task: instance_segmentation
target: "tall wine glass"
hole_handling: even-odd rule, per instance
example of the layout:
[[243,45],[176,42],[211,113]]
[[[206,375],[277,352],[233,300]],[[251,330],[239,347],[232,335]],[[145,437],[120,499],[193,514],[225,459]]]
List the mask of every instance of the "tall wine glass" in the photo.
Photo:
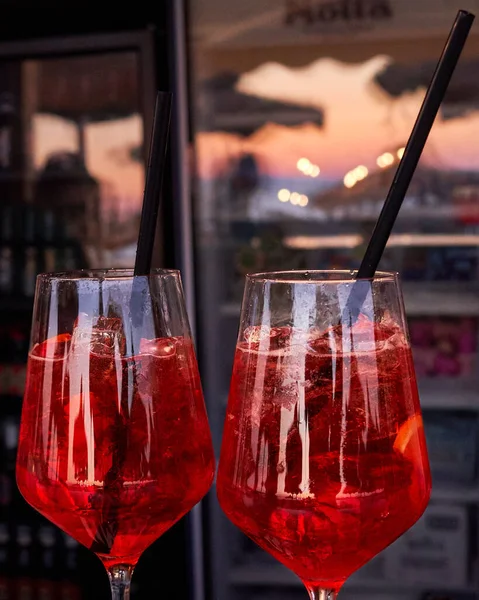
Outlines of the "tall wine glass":
[[[431,481],[418,394],[400,287],[396,274],[378,273],[375,278],[354,284],[352,272],[291,272],[256,274],[247,277],[217,481],[219,503],[230,520],[254,541],[302,579],[312,599],[333,600],[348,577],[412,526],[419,518],[429,502]],[[361,286],[362,307],[360,315],[350,310],[353,284]]]
[[184,304],[180,275],[175,271],[156,270],[148,277],[133,277],[131,271],[103,270],[40,275],[37,280],[26,388],[23,406],[17,461],[17,484],[26,501],[53,523],[98,555],[108,571],[114,600],[129,599],[131,573],[143,551],[195,505],[208,492],[214,476],[214,456],[193,345]]

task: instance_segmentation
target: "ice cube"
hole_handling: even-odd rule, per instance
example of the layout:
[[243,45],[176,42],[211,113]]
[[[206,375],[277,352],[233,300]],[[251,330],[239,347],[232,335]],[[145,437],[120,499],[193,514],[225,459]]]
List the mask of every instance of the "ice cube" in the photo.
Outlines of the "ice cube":
[[316,327],[305,329],[294,327],[290,327],[292,328],[288,328],[288,345],[296,348],[301,347],[307,348],[308,344],[312,341],[324,335],[323,331]]
[[251,326],[246,329],[244,333],[244,338],[249,350],[256,350],[267,351],[280,349],[285,347],[289,344],[292,332],[292,327],[275,327],[271,328],[263,325],[261,326]]
[[56,538],[55,531],[52,527],[44,526],[39,529],[37,536],[40,543],[44,548],[49,548],[55,545]]
[[308,341],[312,341],[324,336],[325,331],[321,329],[321,328],[317,326],[312,326],[314,327],[310,327],[307,333]]
[[337,511],[330,510],[322,505],[309,505],[302,497],[286,503],[287,508],[278,508],[271,513],[268,529],[268,534],[263,538],[274,548],[280,548],[282,554],[289,551],[291,558],[296,557],[296,547],[309,547],[314,548],[314,561],[325,560],[332,556],[334,551],[332,540],[339,540],[344,530],[351,531],[359,530],[359,523],[357,519],[347,514],[343,516]]
[[266,326],[249,326],[244,332],[244,338],[247,343],[251,345],[257,344],[261,341],[269,338],[270,334],[270,328]]
[[350,351],[357,352],[374,352],[377,348],[376,342],[377,338],[375,324],[365,316],[361,314],[350,330],[349,332],[344,332],[348,338],[345,345],[350,345]]
[[171,338],[158,338],[151,340],[143,338],[140,341],[140,345],[139,350],[141,355],[148,355],[156,357],[165,358],[173,356],[176,354],[177,343],[175,339],[170,337]]
[[307,351],[309,355],[316,356],[326,356],[331,354],[331,347],[328,338],[316,338],[318,339],[308,340],[307,345]]
[[123,324],[121,319],[114,317],[107,317],[101,316],[89,324],[87,319],[78,319],[78,325],[73,329],[72,344],[75,352],[83,352],[86,348],[90,352],[98,355],[107,356],[124,356],[126,351],[126,342],[123,331]]
[[80,327],[80,328],[91,325],[92,318],[86,313],[82,312],[80,312],[74,322],[74,326],[73,327],[74,329]]
[[307,343],[309,352],[318,355],[325,355],[378,352],[385,348],[395,348],[406,344],[404,335],[398,325],[391,319],[382,319],[378,323],[361,314],[351,328],[341,324],[329,327],[322,332],[319,327],[311,328]]

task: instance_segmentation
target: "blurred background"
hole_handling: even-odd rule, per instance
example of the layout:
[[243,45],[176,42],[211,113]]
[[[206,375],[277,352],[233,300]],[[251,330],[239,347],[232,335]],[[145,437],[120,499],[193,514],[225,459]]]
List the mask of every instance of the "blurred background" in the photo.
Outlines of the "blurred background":
[[[152,6],[140,0],[128,6],[88,2],[66,7],[55,1],[1,0],[0,45],[0,600],[71,600],[108,598],[107,578],[99,561],[27,506],[15,488],[14,467],[36,273],[86,267],[133,266],[144,182],[145,162],[156,88],[173,90],[175,97],[169,163],[154,260],[154,265],[181,268],[196,342],[215,447],[219,451],[245,274],[258,270],[356,268],[381,207],[456,11],[461,8],[479,12],[479,0],[245,0],[235,3],[212,0],[165,0]],[[341,595],[341,600],[474,600],[479,598],[479,420],[479,35],[476,23],[410,188],[381,266],[402,274],[434,483],[431,505],[416,527],[350,579]],[[205,500],[143,555],[134,577],[133,598],[144,599],[167,594],[170,599],[293,600],[306,598],[302,583],[233,527],[220,512],[214,488]]]

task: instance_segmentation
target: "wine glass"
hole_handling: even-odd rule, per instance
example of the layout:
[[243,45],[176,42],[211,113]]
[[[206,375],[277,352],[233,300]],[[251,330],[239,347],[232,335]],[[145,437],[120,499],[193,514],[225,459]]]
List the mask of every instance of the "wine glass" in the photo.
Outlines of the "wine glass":
[[347,578],[411,527],[424,512],[430,497],[431,481],[416,381],[398,277],[392,273],[379,273],[371,280],[354,281],[354,273],[338,271],[292,272],[254,274],[247,277],[217,480],[218,501],[228,518],[257,544],[295,573],[303,582],[313,600],[334,600]]
[[209,491],[214,475],[214,456],[195,355],[186,314],[180,276],[177,271],[157,270],[147,277],[134,277],[130,270],[95,270],[39,275],[37,279],[31,341],[17,457],[17,484],[26,502],[76,540],[96,553],[107,569],[114,600],[128,600],[132,572],[142,552],[195,505]]

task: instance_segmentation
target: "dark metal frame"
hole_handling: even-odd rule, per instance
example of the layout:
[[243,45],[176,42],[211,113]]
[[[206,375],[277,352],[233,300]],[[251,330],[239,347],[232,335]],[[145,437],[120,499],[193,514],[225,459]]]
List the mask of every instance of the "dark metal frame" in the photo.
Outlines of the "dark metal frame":
[[141,105],[144,127],[144,146],[146,154],[148,148],[152,122],[155,97],[155,84],[154,41],[152,32],[144,31],[106,34],[85,34],[76,36],[27,40],[0,43],[0,60],[33,60],[75,56],[89,54],[99,54],[107,52],[119,52],[132,51],[137,52],[139,57]]
[[[25,40],[0,42],[0,61],[11,60],[30,60],[127,51],[138,52],[140,69],[139,78],[144,135],[144,152],[146,165],[152,126],[157,84],[161,80],[163,90],[166,83],[175,96],[170,137],[170,168],[166,178],[164,189],[167,212],[163,215],[173,228],[167,228],[168,239],[164,240],[168,246],[165,266],[174,267],[181,270],[191,328],[195,333],[195,317],[196,303],[195,299],[192,216],[190,185],[190,174],[186,163],[189,139],[187,73],[187,51],[184,0],[168,0],[167,5],[167,39],[160,40],[162,49],[168,50],[164,63],[159,63],[157,41],[155,27],[147,26],[138,30],[108,33],[82,33],[77,35],[45,37]],[[201,508],[198,504],[187,516],[188,558],[190,600],[205,600],[205,576],[203,548],[203,529]]]

